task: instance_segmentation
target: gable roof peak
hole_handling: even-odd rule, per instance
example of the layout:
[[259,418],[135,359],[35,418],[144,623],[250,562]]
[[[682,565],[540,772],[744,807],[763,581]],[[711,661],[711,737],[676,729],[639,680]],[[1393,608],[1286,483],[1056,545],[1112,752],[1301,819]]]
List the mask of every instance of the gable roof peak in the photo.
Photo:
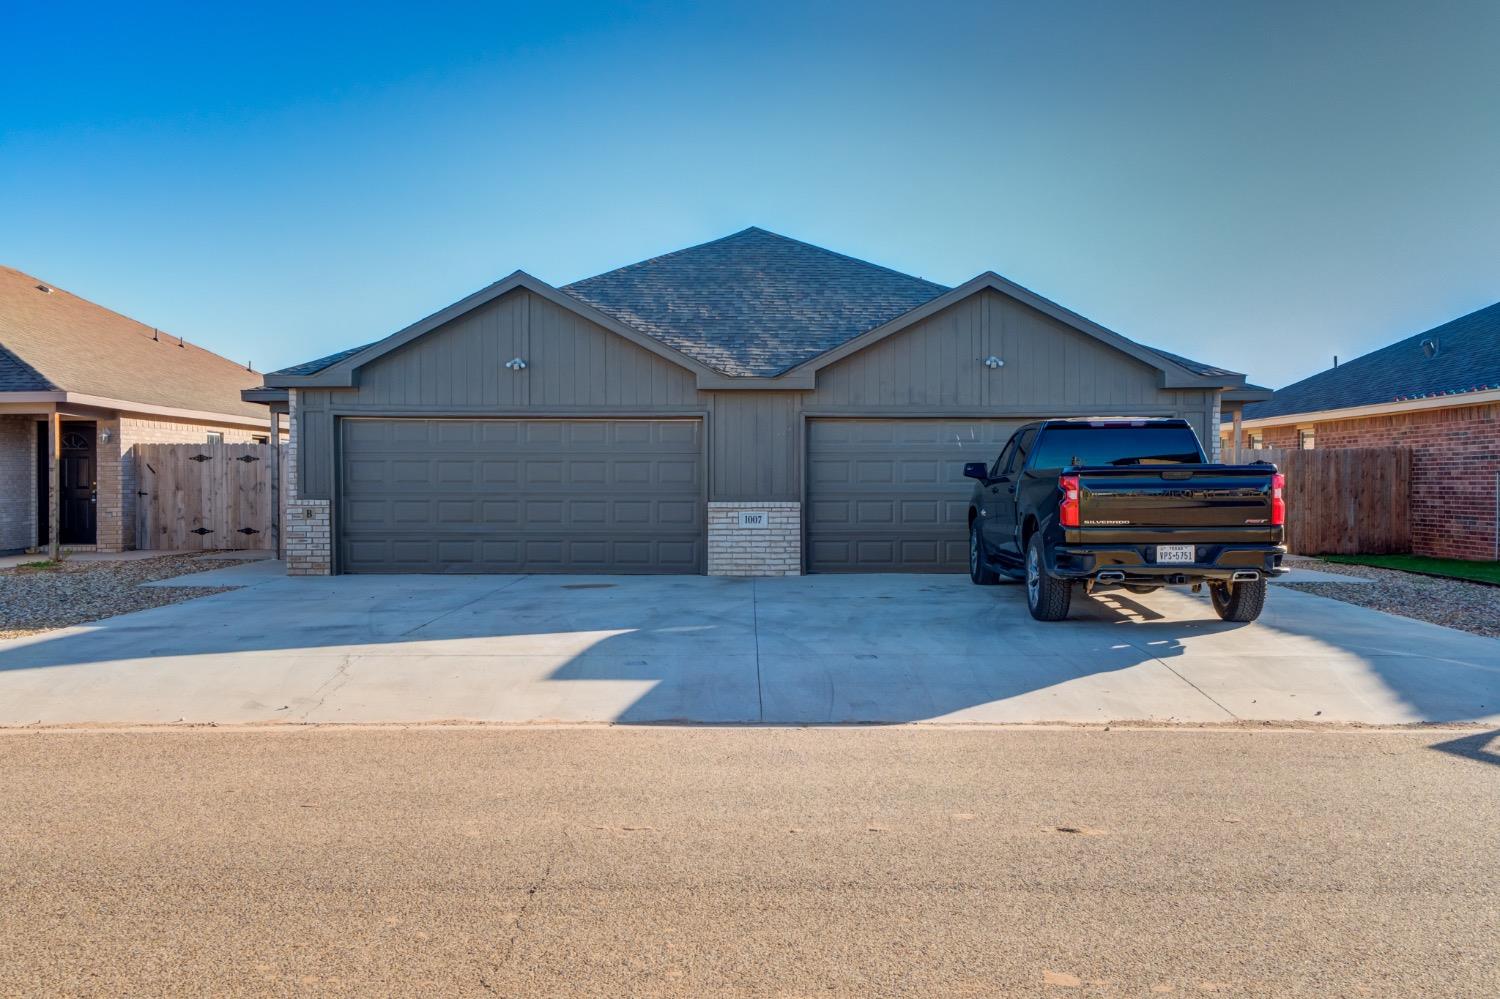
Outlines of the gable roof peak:
[[718,239],[657,256],[568,284],[560,291],[724,374],[737,377],[771,377],[793,368],[947,292],[946,286],[753,226]]

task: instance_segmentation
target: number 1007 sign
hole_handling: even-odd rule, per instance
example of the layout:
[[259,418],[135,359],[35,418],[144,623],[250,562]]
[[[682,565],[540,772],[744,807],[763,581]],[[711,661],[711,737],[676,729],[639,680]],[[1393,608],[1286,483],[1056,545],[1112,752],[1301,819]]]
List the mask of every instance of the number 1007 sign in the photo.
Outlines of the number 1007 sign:
[[769,520],[768,513],[764,511],[738,511],[738,528],[768,528]]

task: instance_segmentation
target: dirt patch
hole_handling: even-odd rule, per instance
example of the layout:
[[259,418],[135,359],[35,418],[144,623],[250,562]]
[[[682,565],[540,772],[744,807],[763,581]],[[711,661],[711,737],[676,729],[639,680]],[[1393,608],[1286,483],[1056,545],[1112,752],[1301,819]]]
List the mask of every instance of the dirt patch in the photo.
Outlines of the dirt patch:
[[205,561],[199,553],[190,556],[176,555],[126,561],[65,561],[51,568],[14,568],[0,571],[0,639],[19,637],[218,593],[234,587],[145,587],[140,584],[224,567],[223,561]]

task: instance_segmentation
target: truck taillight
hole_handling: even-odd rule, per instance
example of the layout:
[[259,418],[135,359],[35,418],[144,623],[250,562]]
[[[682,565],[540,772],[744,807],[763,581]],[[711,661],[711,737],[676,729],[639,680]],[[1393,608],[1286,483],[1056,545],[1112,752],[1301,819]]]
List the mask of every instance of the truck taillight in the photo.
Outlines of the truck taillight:
[[1059,480],[1059,485],[1062,495],[1059,508],[1059,524],[1064,527],[1080,527],[1080,494],[1079,477],[1075,475],[1062,475]]
[[1284,496],[1285,480],[1284,474],[1278,472],[1273,474],[1272,481],[1272,502],[1271,521],[1272,525],[1285,525],[1286,509]]

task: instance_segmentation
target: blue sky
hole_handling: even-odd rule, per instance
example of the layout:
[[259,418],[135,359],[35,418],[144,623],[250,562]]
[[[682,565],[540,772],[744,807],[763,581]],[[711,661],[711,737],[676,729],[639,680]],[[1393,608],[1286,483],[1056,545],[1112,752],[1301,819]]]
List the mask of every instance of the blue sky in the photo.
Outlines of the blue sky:
[[519,267],[555,284],[756,225],[953,285],[991,268],[1133,338],[1237,369],[1275,387],[1500,298],[1500,75],[1493,67],[1500,3],[1269,2],[1251,3],[446,5],[148,5],[32,4],[8,10],[0,52],[0,261],[264,370],[383,336]]

